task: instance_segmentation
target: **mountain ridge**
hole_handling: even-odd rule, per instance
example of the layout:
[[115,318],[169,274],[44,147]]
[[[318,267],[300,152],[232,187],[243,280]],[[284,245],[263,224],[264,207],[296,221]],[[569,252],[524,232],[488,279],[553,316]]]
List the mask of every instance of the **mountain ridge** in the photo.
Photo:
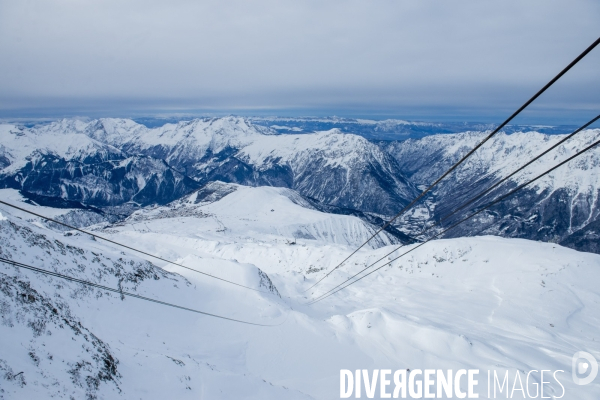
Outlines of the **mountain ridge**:
[[[150,129],[131,120],[107,118],[89,121],[63,120],[33,128],[0,125],[2,136],[0,143],[0,185],[40,196],[53,196],[114,212],[127,215],[140,207],[155,204],[167,204],[212,182],[219,181],[250,186],[270,186],[291,188],[323,211],[356,215],[371,223],[386,221],[417,195],[420,189],[432,182],[487,134],[480,131],[435,135],[401,141],[373,141],[335,129],[323,132],[282,134],[269,127],[256,125],[248,118],[226,117],[197,119]],[[570,163],[477,218],[448,233],[451,237],[489,234],[557,242],[581,250],[598,251],[594,243],[599,215],[598,199],[600,151],[594,149],[580,160]],[[425,199],[394,223],[395,234],[407,240],[498,180],[507,173],[565,136],[531,132],[499,133],[447,178]],[[469,209],[482,205],[589,143],[600,134],[599,130],[587,129],[447,222],[463,217]]]

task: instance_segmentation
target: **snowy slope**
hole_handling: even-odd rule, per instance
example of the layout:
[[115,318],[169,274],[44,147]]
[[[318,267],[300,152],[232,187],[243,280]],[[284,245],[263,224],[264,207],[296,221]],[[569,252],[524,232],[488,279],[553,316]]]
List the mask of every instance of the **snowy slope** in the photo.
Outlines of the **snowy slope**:
[[84,162],[92,157],[96,162],[107,161],[113,159],[119,160],[124,158],[124,154],[112,146],[96,141],[77,132],[87,124],[78,120],[62,120],[62,121],[47,125],[42,125],[35,129],[27,129],[8,124],[0,124],[0,157],[6,160],[4,167],[1,171],[2,175],[13,173],[24,167],[32,157],[43,155],[52,155],[59,158]]
[[[221,243],[253,242],[257,240],[279,242],[283,240],[291,246],[302,243],[323,244],[338,244],[351,247],[360,245],[374,234],[378,227],[371,225],[356,217],[324,213],[313,208],[305,199],[290,189],[267,187],[247,187],[239,185],[215,182],[202,189],[203,191],[220,189],[225,194],[215,199],[203,197],[199,198],[199,191],[165,206],[139,210],[118,226],[119,231],[128,232],[141,230],[145,232],[158,232],[162,235],[170,234],[179,238],[183,236],[217,241]],[[399,243],[397,239],[385,232],[368,244],[373,248]]]
[[[367,208],[400,195],[404,171],[417,184],[425,184],[482,137],[477,132],[389,144],[381,148],[361,138],[332,131],[300,135],[277,135],[237,118],[197,120],[150,130],[129,120],[64,121],[31,129],[2,125],[0,164],[11,178],[26,171],[24,182],[42,182],[43,173],[54,170],[53,159],[63,163],[59,175],[73,187],[79,184],[76,165],[97,156],[106,167],[85,179],[120,176],[114,192],[109,192],[96,181],[78,186],[102,196],[128,189],[127,182],[138,185],[133,198],[148,187],[147,203],[118,224],[74,200],[57,209],[42,206],[56,203],[11,189],[0,190],[0,199],[88,228],[98,237],[102,236],[259,291],[249,290],[73,232],[0,205],[0,256],[134,293],[233,318],[276,326],[256,327],[187,312],[42,275],[0,263],[0,398],[197,399],[329,399],[339,397],[339,369],[481,369],[479,397],[486,398],[485,370],[522,374],[533,369],[563,370],[564,398],[590,400],[600,397],[600,382],[580,388],[570,378],[572,354],[584,350],[600,358],[598,348],[600,255],[579,252],[551,243],[483,236],[439,240],[427,244],[340,293],[310,307],[305,303],[392,250],[393,237],[386,235],[359,251],[350,261],[315,288],[306,290],[333,268],[373,232],[373,226],[354,216],[323,213],[307,195],[344,204],[349,201]],[[573,246],[597,244],[598,150],[544,180],[497,211],[509,216],[499,222],[491,212],[459,233],[470,237],[480,232],[547,239],[578,238]],[[497,136],[411,215],[413,226],[442,214],[485,184],[560,139],[556,135],[518,134]],[[201,180],[223,176],[258,187],[218,182],[177,192],[176,186],[149,185],[148,177],[160,170],[161,183],[169,170],[177,183],[188,177],[175,169],[191,168]],[[514,179],[512,186],[593,141],[600,131],[591,129],[525,174]],[[562,390],[554,384],[546,394],[560,396]],[[259,187],[260,182],[282,187]]]
[[[188,314],[173,315],[172,309],[148,307],[147,303],[112,293],[21,270],[2,264],[0,270],[2,317],[2,352],[0,364],[3,373],[0,397],[5,398],[101,398],[164,397],[193,398],[200,393],[216,396],[223,392],[222,382],[233,378],[237,384],[229,394],[254,393],[254,398],[278,395],[293,398],[306,398],[280,388],[272,388],[256,377],[245,376],[235,364],[235,353],[217,352],[223,361],[231,358],[232,364],[215,366],[209,348],[200,349],[193,345],[197,337],[192,332],[202,333],[203,320],[196,315],[190,320]],[[279,304],[279,297],[268,292],[256,267],[223,261],[217,264],[219,269],[235,269],[237,282],[262,290],[267,294],[248,291],[232,293],[217,283],[197,281],[197,274],[189,279],[165,271],[145,261],[106,247],[88,237],[74,236],[66,237],[23,222],[18,216],[3,210],[0,225],[0,256],[108,286],[201,309],[211,305],[211,311],[226,313],[233,318],[240,317],[277,322],[285,307]],[[169,328],[171,321],[183,317],[186,322],[173,332]],[[179,340],[188,338],[187,344],[178,347]],[[185,338],[178,337],[180,332],[189,332]],[[238,311],[228,309],[235,303]]]
[[[159,263],[164,270],[122,250],[80,234],[68,236],[28,222],[26,216],[0,205],[0,255],[66,273],[155,298],[255,322],[281,324],[275,327],[254,327],[192,314],[93,289],[0,265],[2,317],[9,323],[0,324],[2,349],[0,383],[4,399],[54,396],[58,398],[182,398],[327,399],[339,397],[339,369],[474,368],[496,370],[500,373],[546,369],[567,371],[561,378],[568,398],[595,399],[600,395],[600,383],[578,387],[569,379],[572,354],[583,349],[600,357],[593,343],[598,341],[600,256],[549,244],[492,237],[451,239],[429,243],[356,285],[311,307],[304,304],[308,297],[322,293],[367,263],[390,251],[390,247],[361,250],[350,263],[333,274],[320,286],[305,293],[307,288],[351,251],[350,246],[319,240],[299,239],[296,245],[289,245],[286,233],[277,233],[291,223],[319,222],[313,211],[292,202],[288,192],[271,188],[239,188],[215,200],[196,203],[193,195],[167,207],[149,207],[134,214],[127,223],[94,232],[225,278],[265,291],[258,268],[267,274],[281,296],[234,287],[178,267]],[[208,212],[239,224],[219,233],[204,230]],[[484,375],[480,375],[480,392],[483,398],[487,389]],[[559,396],[562,390],[556,384],[545,392]],[[283,213],[275,222],[269,215]]]

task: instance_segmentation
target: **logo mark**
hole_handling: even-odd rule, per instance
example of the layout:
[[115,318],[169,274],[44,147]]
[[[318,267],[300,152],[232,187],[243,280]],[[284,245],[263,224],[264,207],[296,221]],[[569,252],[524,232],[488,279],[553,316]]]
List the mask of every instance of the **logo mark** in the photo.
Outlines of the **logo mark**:
[[[574,354],[572,360],[572,375],[574,383],[578,385],[586,385],[592,382],[596,377],[598,373],[598,363],[594,356],[589,353],[581,351]],[[586,377],[582,377],[588,372],[590,374]]]

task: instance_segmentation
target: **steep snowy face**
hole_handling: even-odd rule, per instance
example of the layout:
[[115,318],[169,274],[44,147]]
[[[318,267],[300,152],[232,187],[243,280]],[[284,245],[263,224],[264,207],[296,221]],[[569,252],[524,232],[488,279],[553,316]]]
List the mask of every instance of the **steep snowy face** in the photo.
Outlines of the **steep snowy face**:
[[201,119],[181,122],[177,124],[167,124],[159,128],[149,129],[130,120],[109,118],[93,121],[80,131],[95,139],[112,145],[132,154],[142,154],[165,160],[171,165],[192,176],[192,172],[201,158],[208,152],[219,153],[228,148],[240,148],[250,143],[258,137],[275,133],[267,128],[252,125],[243,118],[233,117]]
[[282,135],[270,138],[265,136],[242,149],[236,157],[265,177],[266,183],[271,184],[276,176],[287,177],[288,186],[302,194],[328,204],[384,214],[392,214],[398,211],[416,191],[403,175],[394,159],[383,152],[375,145],[360,136],[344,134],[337,130],[300,135]]
[[[411,139],[401,142],[391,142],[384,146],[398,161],[403,171],[417,184],[425,185],[432,182],[489,134],[489,132],[468,132],[459,134],[429,136],[418,140]],[[484,175],[492,175],[502,177],[508,174],[556,143],[562,140],[566,135],[548,135],[535,132],[519,132],[508,135],[502,132],[497,134],[479,149],[453,173],[449,180],[453,182],[463,182],[467,179],[478,180]],[[593,171],[597,166],[600,155],[600,147],[581,157],[586,161],[569,164],[537,182],[536,186],[541,190],[552,187],[566,187],[577,190],[577,187],[597,184],[600,179]],[[535,176],[557,163],[592,143],[600,137],[600,129],[590,129],[579,133],[575,136],[513,178],[513,182],[522,183]],[[587,164],[593,173],[585,173],[582,164]]]
[[[554,171],[487,212],[449,233],[453,236],[459,236],[485,233],[557,242],[582,250],[598,252],[600,249],[597,244],[598,215],[600,211],[598,196],[600,185],[600,148],[596,148]],[[562,139],[566,135],[545,135],[534,132],[507,134],[499,133],[475,153],[435,190],[426,206],[427,211],[422,214],[423,218],[439,218],[454,210],[463,203],[486,189]],[[472,132],[458,135],[441,135],[389,144],[386,149],[393,154],[412,180],[421,184],[431,183],[484,137],[485,133]],[[467,209],[486,204],[493,199],[526,182],[600,138],[600,129],[591,129],[580,133],[510,179],[495,190]],[[465,212],[457,214],[453,221],[465,216]]]
[[[395,160],[378,147],[360,136],[343,134],[339,130],[299,135],[280,135],[268,128],[252,124],[243,118],[227,117],[212,119],[201,119],[149,129],[130,120],[120,119],[101,119],[88,122],[66,120],[30,129],[18,129],[13,126],[3,126],[5,132],[19,131],[11,136],[17,139],[21,133],[29,141],[27,146],[15,145],[10,141],[2,140],[0,150],[0,166],[12,165],[11,173],[13,177],[22,169],[30,170],[38,165],[27,165],[28,157],[34,152],[68,161],[81,161],[94,155],[102,161],[137,156],[143,156],[165,161],[169,167],[201,184],[217,180],[253,186],[265,185],[292,188],[304,195],[330,205],[389,215],[398,211],[416,192],[412,184],[405,179]],[[112,201],[98,201],[97,205],[113,204],[129,200],[132,196],[123,196]],[[54,144],[59,136],[64,143],[56,149],[46,146],[44,142]],[[108,149],[122,153],[101,158]],[[75,169],[72,165],[56,166],[52,169],[65,168]],[[13,183],[4,187],[18,187]],[[17,153],[16,148],[25,149]]]
[[156,203],[162,204],[167,203],[199,187],[197,183],[166,165],[164,161],[142,156],[130,156],[108,144],[99,142],[78,132],[88,127],[86,123],[74,120],[66,120],[34,129],[22,129],[9,125],[0,125],[0,160],[4,160],[0,174],[0,187],[18,189],[31,194],[79,202],[100,207],[120,205],[126,202],[133,202],[142,205]]
[[87,163],[101,162],[113,159],[122,159],[126,156],[121,151],[110,145],[96,141],[77,132],[86,126],[84,122],[73,120],[65,120],[33,129],[27,129],[8,124],[0,124],[0,169],[0,173],[5,174],[14,173],[25,166],[31,159],[48,155],[56,158]]

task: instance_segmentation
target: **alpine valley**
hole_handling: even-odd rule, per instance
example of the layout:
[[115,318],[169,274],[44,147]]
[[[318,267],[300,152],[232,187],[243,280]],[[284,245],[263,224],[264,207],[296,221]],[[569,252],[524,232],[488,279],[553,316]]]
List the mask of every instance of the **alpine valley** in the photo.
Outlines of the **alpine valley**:
[[[247,186],[272,186],[292,189],[322,211],[358,216],[367,222],[382,225],[412,200],[422,188],[430,184],[485,136],[481,131],[435,135],[400,141],[379,141],[344,133],[337,129],[312,133],[281,134],[272,128],[237,117],[198,119],[152,128],[124,119],[103,119],[86,122],[73,119],[27,128],[0,124],[0,187],[15,189],[37,204],[75,207],[101,213],[111,222],[124,218],[139,207],[167,204],[211,182],[235,183]],[[600,212],[598,201],[600,150],[595,149],[480,216],[448,233],[448,238],[488,234],[558,243],[582,251],[599,252]],[[563,137],[529,131],[497,135],[439,186],[410,213],[395,222],[393,232],[400,240],[409,241],[426,226],[440,219]],[[473,209],[487,203],[593,142],[600,134],[600,130],[591,129],[581,133],[454,216],[448,223],[463,217]]]
[[[571,358],[576,351],[589,351],[599,359],[600,281],[600,149],[594,149],[437,239],[417,248],[422,241],[599,139],[600,129],[585,130],[452,217],[444,217],[565,136],[517,128],[495,136],[413,208],[363,247],[341,269],[331,270],[490,132],[477,130],[429,135],[436,125],[419,125],[428,135],[396,141],[364,134],[366,125],[388,126],[356,121],[358,135],[339,128],[313,132],[287,128],[279,121],[224,117],[177,122],[151,128],[128,119],[64,120],[30,127],[0,124],[0,201],[0,257],[99,285],[95,287],[0,262],[0,399],[49,398],[80,399],[328,399],[340,397],[340,370],[409,369],[479,369],[479,397],[487,393],[486,371],[491,370],[514,377],[532,370],[561,370],[560,385],[545,384],[545,396],[589,400],[600,397],[598,380],[582,388],[571,380]],[[313,305],[306,304],[380,258],[385,262],[415,247],[409,255],[392,262],[356,284]],[[204,315],[134,298],[129,293],[212,314]],[[51,222],[49,218],[84,229],[88,234]],[[264,325],[258,326],[217,318],[213,315]],[[444,220],[423,236],[423,229]],[[542,377],[530,378],[540,387]],[[330,272],[320,285],[310,287]]]

